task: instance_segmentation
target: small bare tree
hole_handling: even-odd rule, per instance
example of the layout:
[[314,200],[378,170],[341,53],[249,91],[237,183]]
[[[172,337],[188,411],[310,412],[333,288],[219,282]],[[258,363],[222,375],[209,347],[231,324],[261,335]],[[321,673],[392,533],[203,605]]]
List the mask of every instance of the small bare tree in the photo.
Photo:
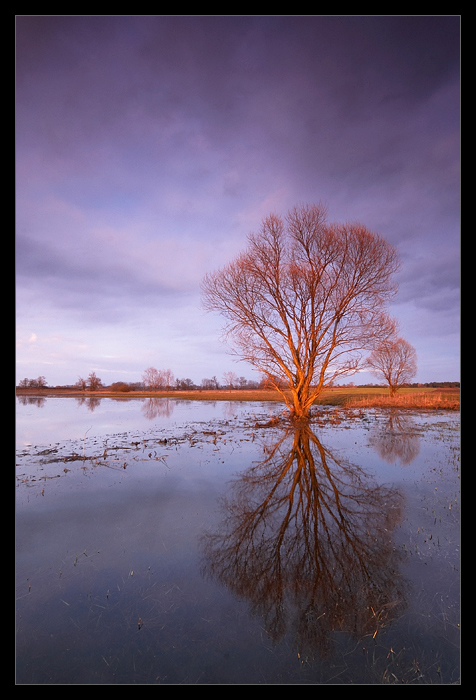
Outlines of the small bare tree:
[[163,382],[162,377],[158,370],[153,367],[148,367],[145,371],[142,377],[143,383],[146,388],[151,390],[156,391],[161,388]]
[[87,387],[87,382],[84,378],[80,377],[79,377],[77,382],[75,386],[82,391],[85,391]]
[[173,370],[167,369],[162,371],[162,381],[168,392],[172,386],[174,382],[174,375],[172,371]]
[[238,378],[236,374],[232,371],[228,371],[223,374],[224,384],[224,385],[228,387],[229,390],[233,389],[237,384],[238,382]]
[[394,396],[398,389],[404,384],[411,382],[417,372],[417,355],[413,346],[403,338],[385,340],[381,345],[374,349],[366,361],[366,365],[375,376],[384,378],[389,388],[391,396]]
[[395,325],[386,312],[386,303],[397,290],[391,278],[399,266],[398,254],[389,243],[360,224],[327,224],[325,208],[321,205],[297,206],[283,218],[272,214],[263,221],[260,233],[248,236],[248,249],[223,269],[206,275],[202,283],[203,302],[207,310],[220,312],[226,319],[226,336],[233,342],[234,352],[268,378],[268,382],[281,393],[293,416],[306,418],[311,405],[323,390],[339,377],[355,373],[362,364],[364,354],[395,333]]
[[102,383],[101,379],[97,377],[95,371],[91,372],[88,378],[88,387],[90,391],[95,391],[102,387]]

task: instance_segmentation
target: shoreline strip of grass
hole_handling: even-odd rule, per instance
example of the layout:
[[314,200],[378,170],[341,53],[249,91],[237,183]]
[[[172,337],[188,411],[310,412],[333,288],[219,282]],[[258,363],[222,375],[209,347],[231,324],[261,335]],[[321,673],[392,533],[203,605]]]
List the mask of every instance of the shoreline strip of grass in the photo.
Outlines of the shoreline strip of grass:
[[411,395],[379,396],[370,397],[350,398],[344,401],[345,407],[352,408],[403,408],[433,410],[443,409],[444,410],[460,410],[460,399],[453,396],[446,396],[443,394],[428,394],[422,393]]

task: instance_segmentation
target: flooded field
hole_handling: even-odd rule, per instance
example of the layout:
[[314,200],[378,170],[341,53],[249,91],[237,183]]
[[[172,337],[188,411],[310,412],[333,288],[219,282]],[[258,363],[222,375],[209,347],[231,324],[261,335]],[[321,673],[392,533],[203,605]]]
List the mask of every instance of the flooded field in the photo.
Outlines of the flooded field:
[[25,684],[460,684],[460,465],[458,413],[319,408],[307,428],[296,429],[273,420],[283,410],[279,404],[187,401],[169,399],[18,398],[17,402],[16,515],[16,682]]

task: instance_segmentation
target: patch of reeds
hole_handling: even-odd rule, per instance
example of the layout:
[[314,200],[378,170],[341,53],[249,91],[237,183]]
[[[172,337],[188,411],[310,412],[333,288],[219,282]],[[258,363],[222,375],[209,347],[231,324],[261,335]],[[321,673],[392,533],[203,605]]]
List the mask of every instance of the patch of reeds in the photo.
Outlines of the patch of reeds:
[[429,410],[460,410],[460,400],[459,396],[449,394],[428,392],[412,393],[389,395],[376,395],[349,397],[345,399],[344,404],[346,408],[407,408]]

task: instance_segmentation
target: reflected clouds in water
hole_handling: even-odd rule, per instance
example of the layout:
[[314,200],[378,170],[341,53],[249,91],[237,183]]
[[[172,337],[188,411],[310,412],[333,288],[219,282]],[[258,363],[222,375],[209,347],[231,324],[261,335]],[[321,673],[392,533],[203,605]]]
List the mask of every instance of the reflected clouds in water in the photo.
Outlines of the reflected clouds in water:
[[392,532],[402,519],[403,498],[396,489],[378,484],[360,467],[334,454],[322,444],[310,427],[286,430],[275,444],[263,446],[264,458],[235,478],[221,504],[221,524],[216,530],[207,532],[201,538],[202,574],[218,581],[238,597],[249,602],[252,614],[262,617],[267,634],[276,643],[290,632],[300,654],[331,655],[334,643],[332,631],[344,631],[359,640],[366,635],[374,636],[406,609],[407,584],[400,572],[404,554],[393,546]]

